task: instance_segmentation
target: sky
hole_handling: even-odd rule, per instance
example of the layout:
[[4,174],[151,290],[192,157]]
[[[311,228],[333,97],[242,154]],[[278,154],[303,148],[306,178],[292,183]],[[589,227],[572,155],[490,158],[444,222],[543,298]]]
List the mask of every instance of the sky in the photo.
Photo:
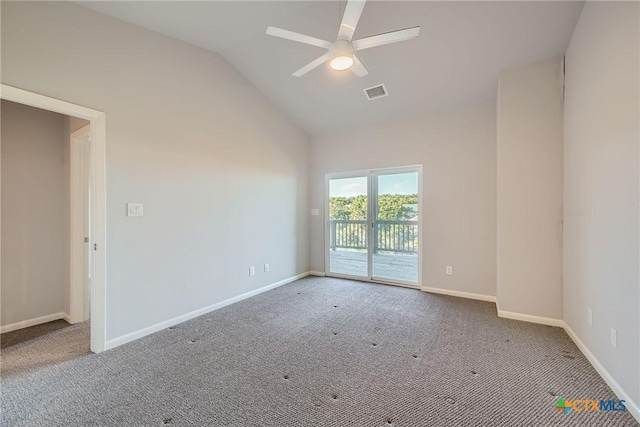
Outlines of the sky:
[[[378,182],[379,194],[417,194],[418,190],[418,176],[417,172],[411,172],[409,173],[391,174],[378,176]],[[367,176],[362,177],[335,179],[330,179],[330,197],[350,197],[367,194]]]

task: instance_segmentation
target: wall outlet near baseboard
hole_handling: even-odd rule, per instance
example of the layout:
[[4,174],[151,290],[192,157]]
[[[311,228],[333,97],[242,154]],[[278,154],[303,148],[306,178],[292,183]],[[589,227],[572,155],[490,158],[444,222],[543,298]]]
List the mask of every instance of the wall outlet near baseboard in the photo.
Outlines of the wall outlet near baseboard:
[[249,276],[254,276],[255,274],[255,267],[253,266],[251,266],[249,270]]
[[592,326],[593,324],[593,312],[591,308],[587,308],[587,319],[589,326]]
[[453,275],[453,267],[451,266],[446,266],[446,274],[449,275]]
[[270,268],[270,267],[268,263],[265,263],[264,266],[264,272],[269,272]]
[[617,332],[614,328],[610,328],[610,338],[611,346],[615,348],[616,350],[618,347],[618,341]]

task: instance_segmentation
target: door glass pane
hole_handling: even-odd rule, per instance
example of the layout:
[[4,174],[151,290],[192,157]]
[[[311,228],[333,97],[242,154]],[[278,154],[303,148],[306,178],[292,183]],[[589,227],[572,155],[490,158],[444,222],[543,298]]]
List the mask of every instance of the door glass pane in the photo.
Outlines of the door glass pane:
[[367,176],[362,177],[331,179],[329,183],[329,272],[352,276],[368,277],[368,226],[367,217],[368,211]]
[[375,202],[374,235],[372,260],[373,266],[373,277],[395,281],[413,283],[418,283],[418,205],[418,172],[409,172],[407,173],[383,174],[375,176],[377,192]]

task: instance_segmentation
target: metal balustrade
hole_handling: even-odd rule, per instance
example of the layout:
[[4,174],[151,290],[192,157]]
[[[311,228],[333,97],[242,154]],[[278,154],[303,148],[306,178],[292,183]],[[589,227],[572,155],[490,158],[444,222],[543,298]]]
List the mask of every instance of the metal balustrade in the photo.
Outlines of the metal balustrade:
[[[373,222],[374,234],[374,253],[388,252],[401,253],[418,253],[418,221],[384,220],[378,220]],[[344,249],[361,250],[366,250],[368,247],[367,236],[367,229],[370,225],[369,221],[363,220],[330,220],[330,246],[332,250]]]

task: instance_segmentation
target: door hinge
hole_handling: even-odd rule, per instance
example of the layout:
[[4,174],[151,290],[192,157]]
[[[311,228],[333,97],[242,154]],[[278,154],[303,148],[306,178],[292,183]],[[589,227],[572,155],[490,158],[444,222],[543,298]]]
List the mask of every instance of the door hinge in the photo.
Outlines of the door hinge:
[[84,240],[85,243],[88,243],[89,242],[89,238],[87,237],[85,237]]
[[94,250],[97,251],[97,243],[94,243]]

